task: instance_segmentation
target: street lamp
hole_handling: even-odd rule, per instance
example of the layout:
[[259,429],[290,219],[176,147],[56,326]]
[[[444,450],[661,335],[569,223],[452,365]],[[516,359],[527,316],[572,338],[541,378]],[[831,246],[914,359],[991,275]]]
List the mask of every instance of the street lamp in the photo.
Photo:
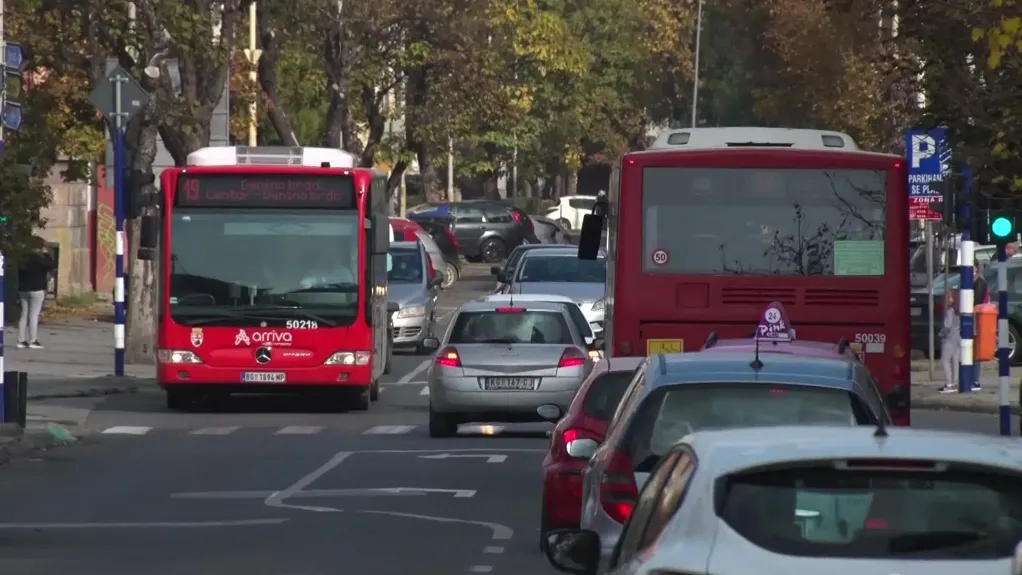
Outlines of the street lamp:
[[694,59],[693,93],[692,100],[691,127],[695,128],[697,124],[697,112],[699,92],[699,74],[701,43],[701,23],[704,0],[699,0],[697,10],[697,25],[695,42]]

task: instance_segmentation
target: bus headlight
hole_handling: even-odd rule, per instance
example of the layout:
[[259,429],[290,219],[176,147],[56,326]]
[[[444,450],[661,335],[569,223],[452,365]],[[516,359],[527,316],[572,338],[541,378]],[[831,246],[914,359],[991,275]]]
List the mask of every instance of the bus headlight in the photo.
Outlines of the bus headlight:
[[401,318],[420,317],[425,315],[425,306],[412,306],[408,307],[403,307],[395,314],[395,318]]
[[592,307],[593,312],[603,312],[605,308],[605,298],[595,302]]
[[184,350],[179,350],[159,349],[157,352],[157,358],[159,363],[172,364],[203,364],[202,360],[193,352]]
[[354,352],[338,352],[331,355],[324,363],[324,365],[362,366],[369,364],[371,353],[368,351],[356,351]]

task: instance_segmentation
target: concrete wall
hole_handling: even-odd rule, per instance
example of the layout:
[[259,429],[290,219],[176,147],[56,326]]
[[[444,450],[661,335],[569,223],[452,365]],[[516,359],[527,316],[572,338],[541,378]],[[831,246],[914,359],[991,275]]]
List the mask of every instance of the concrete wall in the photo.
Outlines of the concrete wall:
[[53,199],[50,205],[41,212],[46,222],[45,226],[36,233],[47,241],[59,245],[59,257],[57,279],[58,298],[93,291],[92,278],[92,259],[90,233],[90,214],[93,208],[95,190],[90,184],[77,182],[71,183],[65,182],[61,174],[67,167],[66,162],[58,162],[45,180],[52,190]]

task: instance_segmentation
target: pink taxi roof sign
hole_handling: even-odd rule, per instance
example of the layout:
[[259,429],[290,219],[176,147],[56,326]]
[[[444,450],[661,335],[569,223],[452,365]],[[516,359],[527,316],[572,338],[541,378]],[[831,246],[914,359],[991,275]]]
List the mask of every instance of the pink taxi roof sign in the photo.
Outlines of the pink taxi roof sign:
[[754,337],[755,341],[789,342],[794,341],[795,337],[794,330],[792,330],[788,317],[781,303],[776,301],[769,304],[766,308],[763,313]]

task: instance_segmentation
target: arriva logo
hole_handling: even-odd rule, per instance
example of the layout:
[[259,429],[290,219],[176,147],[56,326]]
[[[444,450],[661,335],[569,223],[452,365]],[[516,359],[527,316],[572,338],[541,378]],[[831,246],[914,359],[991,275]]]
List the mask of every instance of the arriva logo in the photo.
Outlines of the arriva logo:
[[235,345],[238,346],[242,345],[249,346],[253,344],[275,345],[290,345],[292,342],[292,334],[287,332],[254,332],[248,333],[243,329],[238,332],[235,338]]

